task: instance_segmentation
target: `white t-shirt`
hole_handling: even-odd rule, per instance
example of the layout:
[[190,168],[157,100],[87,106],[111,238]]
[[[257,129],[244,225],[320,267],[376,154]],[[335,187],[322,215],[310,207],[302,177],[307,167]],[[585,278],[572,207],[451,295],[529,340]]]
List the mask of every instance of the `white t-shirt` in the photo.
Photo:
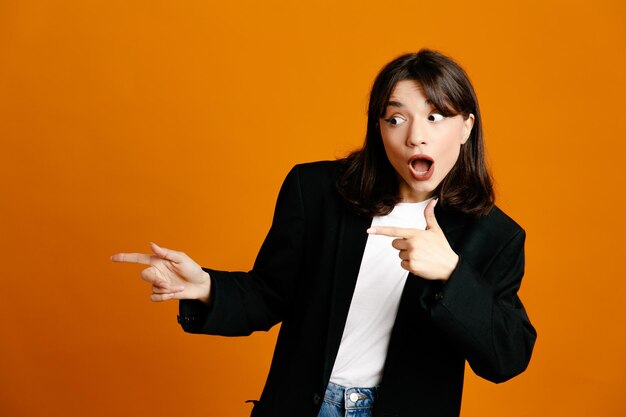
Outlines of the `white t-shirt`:
[[[348,387],[371,387],[379,385],[381,378],[391,332],[397,313],[400,299],[408,273],[400,265],[399,251],[390,245],[394,238],[378,235],[369,235],[366,244],[354,292],[337,356],[330,379],[334,383]],[[426,226],[423,210],[431,199],[416,203],[398,203],[388,215],[373,217],[372,226],[391,226],[424,230]]]

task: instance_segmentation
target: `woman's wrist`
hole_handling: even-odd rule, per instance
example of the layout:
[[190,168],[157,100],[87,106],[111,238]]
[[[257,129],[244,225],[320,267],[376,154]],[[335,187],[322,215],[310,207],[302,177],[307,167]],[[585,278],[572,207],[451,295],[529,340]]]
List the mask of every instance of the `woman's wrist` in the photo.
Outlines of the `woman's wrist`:
[[455,252],[453,252],[453,256],[451,256],[448,271],[441,280],[445,283],[445,281],[446,283],[456,268],[458,264],[460,258],[459,257]]
[[210,299],[211,293],[211,278],[207,271],[203,271],[206,276],[206,278],[203,283],[199,284],[200,293],[197,299],[202,302],[208,305],[208,304],[210,304],[211,297]]

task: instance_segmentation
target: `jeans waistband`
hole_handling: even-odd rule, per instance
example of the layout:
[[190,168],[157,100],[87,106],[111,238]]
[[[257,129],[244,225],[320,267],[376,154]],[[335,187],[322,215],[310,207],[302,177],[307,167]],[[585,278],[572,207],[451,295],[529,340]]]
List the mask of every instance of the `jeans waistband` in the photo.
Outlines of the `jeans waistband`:
[[372,407],[376,398],[378,391],[378,387],[346,387],[330,382],[329,382],[325,393],[324,400],[343,406],[345,409],[356,408],[361,408]]

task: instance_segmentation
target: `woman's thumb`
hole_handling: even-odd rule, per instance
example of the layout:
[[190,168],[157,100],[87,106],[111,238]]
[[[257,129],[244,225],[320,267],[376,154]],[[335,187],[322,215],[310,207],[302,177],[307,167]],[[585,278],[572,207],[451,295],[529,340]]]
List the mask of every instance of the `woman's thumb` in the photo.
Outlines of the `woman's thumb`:
[[441,230],[436,219],[435,214],[434,208],[438,201],[437,198],[430,201],[424,210],[424,214],[426,222],[426,230]]

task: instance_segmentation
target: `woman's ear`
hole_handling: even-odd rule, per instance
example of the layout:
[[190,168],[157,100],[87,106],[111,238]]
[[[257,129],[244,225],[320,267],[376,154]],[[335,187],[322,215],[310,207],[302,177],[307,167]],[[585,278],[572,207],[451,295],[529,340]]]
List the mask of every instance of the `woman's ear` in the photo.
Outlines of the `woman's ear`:
[[465,144],[469,138],[474,124],[475,117],[471,112],[463,122],[464,126],[463,131],[463,138],[461,142],[461,144]]

